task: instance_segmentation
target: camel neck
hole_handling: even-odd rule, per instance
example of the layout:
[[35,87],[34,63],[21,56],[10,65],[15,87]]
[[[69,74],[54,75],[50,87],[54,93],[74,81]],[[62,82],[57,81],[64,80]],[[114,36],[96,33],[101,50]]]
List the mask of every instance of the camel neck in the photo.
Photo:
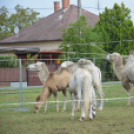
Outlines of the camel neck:
[[43,83],[45,83],[47,78],[49,74],[49,72],[48,72],[43,69],[41,71],[40,69],[39,76],[39,77],[43,85],[45,84]]
[[43,101],[47,99],[49,92],[47,87],[45,86],[44,85],[40,94],[41,101],[42,99]]
[[113,64],[113,68],[114,72],[119,80],[121,80],[121,76],[122,70],[124,67],[122,64],[118,65],[114,63]]

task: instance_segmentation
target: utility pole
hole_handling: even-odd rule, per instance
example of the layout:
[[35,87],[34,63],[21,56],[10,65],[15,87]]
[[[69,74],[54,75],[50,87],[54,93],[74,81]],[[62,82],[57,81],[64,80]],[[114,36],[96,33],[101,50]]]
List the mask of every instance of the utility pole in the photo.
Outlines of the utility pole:
[[98,8],[100,14],[100,7],[99,0],[98,1]]
[[78,21],[80,19],[81,11],[81,0],[77,0],[78,2]]

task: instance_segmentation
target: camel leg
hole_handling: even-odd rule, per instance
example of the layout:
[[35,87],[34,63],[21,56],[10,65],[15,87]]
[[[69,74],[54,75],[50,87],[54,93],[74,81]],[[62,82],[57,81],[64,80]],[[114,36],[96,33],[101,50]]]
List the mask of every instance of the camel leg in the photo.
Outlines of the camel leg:
[[77,100],[76,103],[77,106],[76,106],[75,110],[78,111],[80,110],[81,100],[80,102],[81,98],[81,90],[79,85],[77,85],[78,92],[79,93],[75,95],[75,99]]
[[85,116],[84,105],[83,96],[81,96],[81,102],[80,100],[81,110],[81,116],[79,120],[82,121],[83,121],[84,118],[85,120]]
[[62,91],[64,98],[64,104],[62,112],[64,112],[66,109],[66,101],[67,99],[66,90],[67,89],[63,90]]
[[95,93],[93,88],[92,94],[93,98],[92,103],[92,114],[94,118],[96,114],[95,110],[96,108],[96,99],[95,101],[96,98]]
[[128,97],[128,101],[127,106],[130,106],[130,101],[131,95],[130,91],[131,90],[127,91]]
[[129,82],[125,80],[122,82],[123,87],[127,90],[128,97],[128,101],[127,106],[130,106],[130,100],[131,96],[130,91],[131,88]]
[[89,120],[92,120],[93,118],[93,111],[92,107],[93,109],[92,101],[90,99],[89,106],[89,112],[88,110],[89,114]]
[[47,109],[47,102],[49,98],[51,95],[51,94],[50,92],[46,100],[45,101],[45,105],[44,112],[42,113],[46,113]]
[[72,101],[72,110],[71,119],[74,119],[74,115],[75,105],[75,101],[73,100],[75,100],[73,92],[71,95]]
[[56,107],[56,111],[59,112],[59,104],[58,97],[58,93],[56,92],[54,93],[53,94],[55,99]]
[[75,95],[75,100],[78,100],[76,102],[76,106],[75,111],[79,111],[80,109],[80,101],[78,95]]
[[96,86],[94,87],[98,90],[100,101],[98,109],[100,112],[103,108],[103,97],[104,95],[102,91],[101,84],[100,86]]

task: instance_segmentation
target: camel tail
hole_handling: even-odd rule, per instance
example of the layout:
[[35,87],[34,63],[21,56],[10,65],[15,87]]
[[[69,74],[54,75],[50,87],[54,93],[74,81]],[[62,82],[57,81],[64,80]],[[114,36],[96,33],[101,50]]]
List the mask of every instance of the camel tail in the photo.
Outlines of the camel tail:
[[101,72],[98,68],[100,80],[100,91],[99,91],[102,96],[104,97],[105,95],[102,90],[102,83],[101,85],[102,80],[101,77],[102,79]]
[[88,83],[89,81],[88,76],[85,75],[83,81],[82,85],[83,84],[82,86],[84,87],[82,87],[83,91],[83,100],[84,102],[83,101],[84,106],[85,118],[89,117],[88,116],[89,102],[89,90],[90,86],[89,88]]

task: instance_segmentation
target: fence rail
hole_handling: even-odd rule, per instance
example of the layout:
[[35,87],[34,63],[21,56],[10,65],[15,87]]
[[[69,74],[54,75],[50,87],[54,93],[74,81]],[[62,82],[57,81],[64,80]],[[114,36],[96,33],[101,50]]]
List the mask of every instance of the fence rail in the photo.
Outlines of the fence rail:
[[[23,105],[25,101],[26,102],[34,102],[37,95],[40,92],[42,85],[39,79],[38,74],[37,72],[29,71],[25,68],[27,67],[22,64],[29,60],[20,60],[22,59],[15,60],[17,59],[13,60],[9,59],[11,60],[0,60],[1,65],[3,65],[2,68],[0,66],[0,104],[2,104],[3,106],[1,107],[0,108],[0,109],[15,108],[22,109],[26,106]],[[110,70],[108,68],[112,65],[110,63],[101,58],[92,58],[94,59],[89,59],[91,60],[99,67],[102,73],[102,81],[107,83],[107,80],[111,82],[117,80],[111,68],[111,72],[107,72]],[[52,61],[50,64],[49,60],[51,59],[37,59],[33,61],[35,62],[39,61],[43,61],[45,62],[47,66],[49,71],[52,72],[56,71],[60,65],[55,62],[55,61],[59,59],[52,59]],[[12,106],[6,105],[4,107],[4,105],[9,103],[16,103],[21,105],[10,105]],[[15,63],[17,65],[12,67],[12,62],[13,64]],[[30,105],[29,108],[30,106],[32,107],[34,105]],[[31,97],[29,98],[28,96],[30,95]],[[60,61],[62,62],[62,60],[61,59]],[[110,82],[108,83],[111,84]],[[65,61],[64,59],[63,60],[64,61]]]

